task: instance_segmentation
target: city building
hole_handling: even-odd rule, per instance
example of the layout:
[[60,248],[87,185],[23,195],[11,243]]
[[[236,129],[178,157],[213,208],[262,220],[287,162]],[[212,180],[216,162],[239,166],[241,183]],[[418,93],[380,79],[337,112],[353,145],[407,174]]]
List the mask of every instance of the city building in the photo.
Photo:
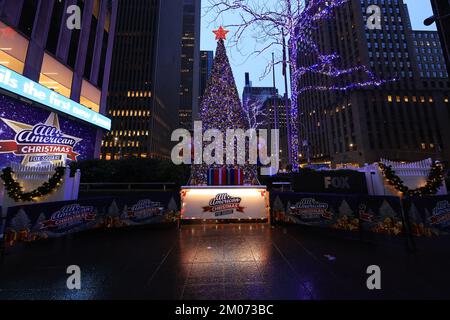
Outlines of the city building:
[[214,58],[214,52],[212,51],[201,51],[200,54],[200,73],[199,100],[203,96],[204,92],[206,89],[208,81],[210,77],[213,62]]
[[199,102],[198,100],[199,94],[200,58],[200,17],[201,7],[200,0],[184,0],[183,15],[183,28],[182,41],[181,64],[180,98],[179,107],[179,121],[181,127],[189,130],[193,128],[193,119],[197,118]]
[[112,130],[103,137],[102,158],[107,160],[129,158],[170,158],[171,147],[170,142],[171,133],[178,125],[178,110],[179,100],[181,41],[183,16],[183,0],[162,1],[158,0],[130,0],[128,1],[119,1],[117,19],[117,24],[109,88],[108,105],[108,113],[112,120]]
[[[32,165],[56,163],[65,165],[68,161],[96,158],[99,154],[103,132],[110,129],[111,121],[105,115],[106,105],[118,1],[105,0],[85,1],[4,0],[0,2],[0,166],[7,165],[11,161],[22,159],[23,164]],[[62,148],[56,148],[51,143],[42,149],[30,145],[22,146],[27,141],[19,141],[20,137],[27,134],[30,129],[33,135],[44,135],[61,142],[59,137],[65,137],[64,142],[70,143]],[[44,124],[49,127],[47,132],[32,129]],[[71,11],[69,6],[78,9],[80,15]],[[78,20],[80,25],[71,23]]]
[[[323,52],[336,52],[340,54],[340,67],[345,68],[358,65],[367,65],[379,78],[391,81],[381,86],[343,92],[310,90],[300,95],[298,103],[299,110],[300,138],[309,151],[313,162],[331,164],[337,166],[350,164],[361,165],[374,162],[384,158],[400,161],[415,161],[430,157],[434,159],[446,160],[450,159],[449,100],[450,83],[445,73],[442,55],[439,45],[436,32],[416,32],[412,30],[406,3],[401,0],[351,0],[336,11],[336,15],[313,32],[313,36]],[[381,29],[370,30],[366,25],[368,5],[378,5],[381,10]],[[324,79],[317,75],[308,74],[299,79],[299,86],[322,85],[330,83],[330,79]],[[305,66],[313,64],[316,58],[305,52],[301,52],[298,65]],[[341,83],[362,81],[367,79],[363,73],[358,73],[348,77],[340,77]],[[306,162],[304,147],[299,154],[302,163]]]
[[416,54],[419,74],[419,78],[438,79],[448,79],[447,69],[442,47],[439,38],[438,33],[434,31],[419,31],[413,30],[412,33],[414,49]]
[[434,14],[438,32],[444,53],[446,61],[448,72],[450,74],[450,0],[431,0],[431,2]]
[[[242,95],[244,108],[256,103],[261,105],[261,116],[257,118],[258,123],[263,123],[263,128],[270,130],[273,129],[279,129],[279,133],[280,143],[279,148],[281,168],[285,168],[288,162],[288,142],[286,120],[286,101],[283,96],[280,96],[277,89],[273,87],[254,87],[251,82],[249,73],[245,73],[245,84]],[[269,130],[268,135],[268,140],[271,141],[271,135]],[[288,109],[290,105],[290,101],[288,99]]]
[[248,101],[258,101],[265,102],[267,98],[272,98],[279,93],[278,92],[274,87],[254,87],[250,79],[250,75],[247,71],[245,74],[245,85],[244,87],[242,96],[243,102]]

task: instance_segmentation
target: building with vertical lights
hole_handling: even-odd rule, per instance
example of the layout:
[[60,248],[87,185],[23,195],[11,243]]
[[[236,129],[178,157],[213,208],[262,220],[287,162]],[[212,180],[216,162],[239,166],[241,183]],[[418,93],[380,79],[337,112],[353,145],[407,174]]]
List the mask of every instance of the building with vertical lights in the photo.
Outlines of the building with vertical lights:
[[444,53],[444,56],[446,60],[447,68],[449,74],[450,72],[450,0],[431,0],[433,11],[436,18],[437,16],[436,23],[438,32]]
[[[360,165],[377,161],[384,158],[401,161],[414,161],[430,157],[434,159],[446,160],[450,159],[450,132],[448,124],[449,114],[449,90],[450,86],[437,33],[430,31],[424,32],[412,30],[407,7],[402,0],[351,0],[336,11],[336,16],[322,25],[313,34],[322,51],[329,53],[336,51],[341,55],[340,63],[342,67],[366,65],[381,79],[393,80],[377,88],[367,88],[343,92],[308,91],[299,96],[299,105],[300,139],[309,143],[310,152],[313,162],[324,162],[339,166],[345,164]],[[366,9],[369,5],[378,5],[381,10],[381,29],[368,29]],[[320,85],[327,81],[317,75],[307,74],[298,81],[300,86]],[[310,65],[314,58],[307,55],[299,54],[299,65]],[[306,162],[303,149],[300,153],[302,162]],[[362,80],[355,77],[350,81]]]
[[170,158],[170,137],[172,130],[178,126],[178,116],[180,73],[181,42],[183,15],[183,0],[162,1],[158,0],[131,0],[129,1],[119,1],[116,33],[110,80],[108,102],[108,113],[112,120],[112,130],[103,137],[102,158],[106,160],[128,158]]
[[190,130],[193,126],[193,121],[198,115],[199,80],[200,72],[200,17],[201,7],[200,0],[184,0],[183,15],[183,25],[181,63],[181,71],[179,112],[179,117],[180,127]]
[[[65,164],[66,160],[79,160],[99,157],[102,136],[105,131],[110,129],[111,121],[105,115],[107,103],[107,96],[118,1],[106,0],[84,1],[5,0],[0,2],[0,167],[19,158],[27,159],[26,164],[33,165],[54,163]],[[32,128],[43,123],[50,126],[60,135],[69,135],[76,138],[76,143],[66,148],[70,153],[41,153],[28,151],[36,148],[18,149],[11,145],[18,136],[22,129]],[[79,27],[69,28],[67,23],[71,15],[66,12],[70,5],[77,5],[80,10],[80,23]]]
[[201,51],[200,54],[200,71],[199,100],[202,97],[206,89],[207,84],[211,73],[214,56],[214,52],[212,51]]

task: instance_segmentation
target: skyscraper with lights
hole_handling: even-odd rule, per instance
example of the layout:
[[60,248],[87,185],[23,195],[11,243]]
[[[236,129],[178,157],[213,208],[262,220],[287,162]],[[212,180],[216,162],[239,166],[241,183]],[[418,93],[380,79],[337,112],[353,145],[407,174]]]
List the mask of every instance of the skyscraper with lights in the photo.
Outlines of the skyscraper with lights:
[[[361,165],[378,161],[382,158],[403,161],[414,161],[430,157],[443,160],[450,160],[450,131],[448,126],[449,112],[449,90],[450,86],[438,34],[431,31],[424,32],[412,30],[407,5],[401,0],[351,0],[336,11],[334,17],[312,33],[323,52],[330,53],[337,50],[341,57],[339,62],[342,67],[366,65],[381,79],[393,80],[377,88],[369,88],[339,92],[307,91],[300,96],[299,105],[300,139],[308,142],[313,162],[324,162],[339,166],[343,164]],[[367,8],[371,5],[379,6],[381,15],[381,29],[369,29],[367,20],[373,12]],[[318,85],[327,81],[315,75],[308,74],[298,80],[300,86]],[[299,65],[310,65],[315,57],[299,54]],[[303,153],[300,160],[307,162]],[[340,82],[339,77],[332,81]],[[352,81],[361,80],[354,77]]]

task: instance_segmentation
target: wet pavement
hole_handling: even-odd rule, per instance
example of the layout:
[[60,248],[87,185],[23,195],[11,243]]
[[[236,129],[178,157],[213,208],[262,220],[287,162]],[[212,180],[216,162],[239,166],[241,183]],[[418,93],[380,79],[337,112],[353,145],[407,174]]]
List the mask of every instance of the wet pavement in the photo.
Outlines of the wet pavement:
[[[440,299],[450,299],[450,254],[422,251],[409,254],[401,242],[390,246],[365,243],[355,239],[331,236],[313,229],[302,228],[297,226],[273,227],[267,224],[224,224],[220,225],[185,225],[180,230],[173,226],[161,228],[145,228],[90,232],[71,236],[70,238],[37,242],[18,248],[9,249],[0,265],[0,299]],[[70,265],[78,265],[81,269],[81,290],[69,291],[66,286],[66,268]],[[367,277],[366,270],[369,265],[378,265],[381,269],[381,290],[368,290],[366,284]]]

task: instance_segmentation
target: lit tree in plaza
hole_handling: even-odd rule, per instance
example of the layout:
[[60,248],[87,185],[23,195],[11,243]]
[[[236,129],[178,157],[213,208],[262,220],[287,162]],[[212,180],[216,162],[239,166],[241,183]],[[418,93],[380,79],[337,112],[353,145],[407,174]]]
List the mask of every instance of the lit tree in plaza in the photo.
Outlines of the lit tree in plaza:
[[[229,148],[235,149],[235,144],[226,147],[226,133],[227,129],[241,129],[245,131],[250,128],[246,118],[246,113],[242,107],[236,86],[233,74],[226,52],[224,42],[228,31],[221,27],[217,30],[213,32],[216,34],[217,46],[216,53],[213,64],[211,74],[200,105],[200,115],[203,127],[202,130],[204,132],[209,129],[218,130],[221,135],[224,142],[222,147],[224,152]],[[244,175],[244,184],[257,184],[255,165],[249,165],[247,160],[244,165],[234,164],[229,164],[225,165],[222,158],[220,163],[206,164],[204,161],[200,164],[192,164],[191,184],[198,185],[205,185],[207,181],[208,168],[242,168]],[[207,148],[204,143],[203,149],[208,153]],[[194,153],[201,152],[194,147]],[[212,153],[218,152],[215,148]]]
[[[274,1],[260,0],[209,0],[210,4],[209,10],[216,12],[218,17],[225,12],[237,13],[240,19],[239,23],[226,25],[236,30],[232,41],[237,47],[247,31],[255,35],[257,44],[262,44],[261,48],[255,48],[253,54],[258,55],[274,49],[278,46],[284,50],[278,61],[268,64],[264,75],[268,74],[275,65],[283,64],[284,68],[289,67],[290,73],[291,101],[289,111],[286,113],[290,151],[290,161],[295,171],[298,167],[299,142],[298,113],[298,100],[300,95],[306,91],[312,90],[329,91],[344,91],[372,86],[378,86],[386,82],[377,78],[366,66],[361,65],[344,68],[340,67],[340,56],[335,52],[328,53],[322,52],[320,47],[314,38],[314,31],[325,21],[333,17],[334,11],[350,0],[278,0]],[[324,77],[323,85],[299,87],[299,80],[304,76],[310,74]],[[298,64],[299,53],[315,58],[310,65],[304,66]],[[352,81],[353,75],[358,75],[359,81]]]

